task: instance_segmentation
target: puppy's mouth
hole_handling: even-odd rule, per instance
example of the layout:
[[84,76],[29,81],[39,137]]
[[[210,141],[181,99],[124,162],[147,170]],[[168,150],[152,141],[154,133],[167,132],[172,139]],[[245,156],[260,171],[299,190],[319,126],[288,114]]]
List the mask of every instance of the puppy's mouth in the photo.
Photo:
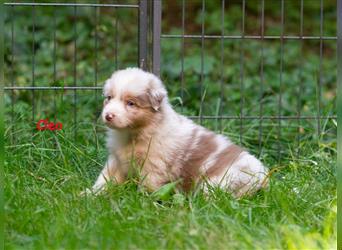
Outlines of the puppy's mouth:
[[103,121],[107,127],[110,127],[108,128],[119,130],[126,129],[128,126],[122,124],[118,124],[118,122],[112,121],[108,121],[104,119],[103,120]]

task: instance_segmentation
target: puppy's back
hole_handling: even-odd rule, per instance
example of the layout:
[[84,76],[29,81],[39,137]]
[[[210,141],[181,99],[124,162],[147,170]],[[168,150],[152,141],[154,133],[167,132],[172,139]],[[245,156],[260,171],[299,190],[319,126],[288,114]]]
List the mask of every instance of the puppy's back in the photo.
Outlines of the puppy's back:
[[[195,124],[187,118],[181,117],[179,127],[187,127],[187,136],[177,140],[182,141],[182,150],[178,150],[174,163],[178,165],[180,169],[180,176],[183,180],[182,185],[183,189],[187,191],[191,189],[194,184],[201,182],[207,189],[209,185],[218,186],[229,191],[235,196],[239,197],[245,194],[249,194],[261,188],[265,181],[267,170],[259,160],[242,148],[234,144],[226,137],[214,133],[200,126]],[[190,126],[185,126],[185,124],[190,124]]]

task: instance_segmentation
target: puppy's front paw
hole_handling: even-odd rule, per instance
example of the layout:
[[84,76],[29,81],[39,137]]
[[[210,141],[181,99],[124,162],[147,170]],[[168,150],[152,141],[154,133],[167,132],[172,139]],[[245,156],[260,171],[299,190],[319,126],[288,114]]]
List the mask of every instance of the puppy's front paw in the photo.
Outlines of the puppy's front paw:
[[80,192],[79,196],[83,197],[86,196],[94,195],[95,194],[92,189],[86,188],[88,189],[83,190],[85,191]]

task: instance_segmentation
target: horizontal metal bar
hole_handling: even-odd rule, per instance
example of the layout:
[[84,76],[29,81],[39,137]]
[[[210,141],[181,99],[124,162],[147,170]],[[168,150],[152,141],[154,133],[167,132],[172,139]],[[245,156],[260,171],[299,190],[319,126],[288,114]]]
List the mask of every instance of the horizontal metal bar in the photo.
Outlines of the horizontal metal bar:
[[100,86],[11,86],[9,87],[4,87],[4,90],[98,90],[103,88]]
[[[203,119],[238,119],[236,120],[245,119],[256,119],[260,120],[267,119],[272,119],[279,120],[277,119],[291,120],[295,120],[300,119],[304,120],[309,119],[307,120],[314,119],[337,119],[337,116],[335,115],[323,116],[318,117],[316,116],[241,116],[233,116],[223,115],[221,116],[202,116]],[[188,118],[193,119],[199,119],[199,116],[187,116]]]
[[17,2],[13,3],[7,2],[3,4],[7,6],[57,6],[76,7],[105,7],[124,8],[139,8],[139,5],[129,4],[94,4],[88,3],[90,4],[84,3],[41,3],[27,2],[19,3]]
[[[258,39],[267,39],[274,40],[278,39],[293,40],[302,40],[300,39],[307,40],[337,40],[337,36],[284,36],[270,36],[250,35],[223,35],[225,36],[219,35],[204,35],[203,38],[206,39]],[[162,33],[161,38],[182,38],[197,39],[201,39],[203,35],[177,35],[167,34],[163,34]]]

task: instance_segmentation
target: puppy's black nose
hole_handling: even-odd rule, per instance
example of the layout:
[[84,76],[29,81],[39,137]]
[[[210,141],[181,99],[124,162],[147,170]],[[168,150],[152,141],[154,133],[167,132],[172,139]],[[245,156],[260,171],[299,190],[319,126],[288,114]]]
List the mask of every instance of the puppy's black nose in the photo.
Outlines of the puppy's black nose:
[[110,121],[112,121],[115,116],[116,115],[110,113],[105,115],[105,119],[109,122]]

